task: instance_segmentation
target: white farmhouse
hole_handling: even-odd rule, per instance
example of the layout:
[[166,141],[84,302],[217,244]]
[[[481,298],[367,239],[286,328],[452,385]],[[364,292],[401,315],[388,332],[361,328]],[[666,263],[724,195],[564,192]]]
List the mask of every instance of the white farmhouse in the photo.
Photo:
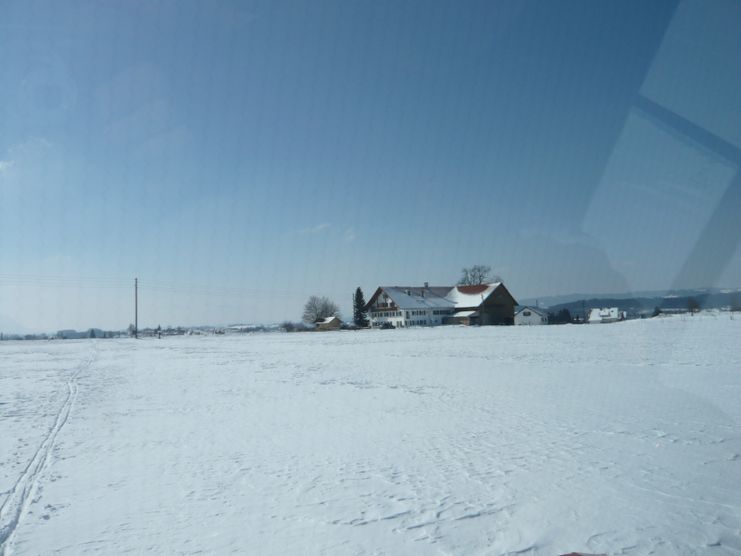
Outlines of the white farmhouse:
[[367,304],[367,309],[371,328],[379,328],[390,325],[396,328],[415,326],[431,326],[443,324],[443,318],[454,314],[455,304],[444,297],[450,289],[433,287],[421,288],[393,286],[379,287]]
[[541,325],[548,324],[548,318],[546,313],[541,309],[527,306],[523,306],[514,314],[514,321],[515,325]]
[[620,311],[616,306],[611,308],[591,308],[587,320],[587,322],[591,324],[600,323],[610,323],[625,319],[626,313]]
[[502,282],[472,286],[457,286],[431,287],[426,284],[422,287],[400,286],[383,286],[378,288],[365,307],[372,328],[392,327],[399,328],[415,326],[436,326],[444,324],[479,324],[483,325],[502,324],[513,324],[514,306],[516,302]]

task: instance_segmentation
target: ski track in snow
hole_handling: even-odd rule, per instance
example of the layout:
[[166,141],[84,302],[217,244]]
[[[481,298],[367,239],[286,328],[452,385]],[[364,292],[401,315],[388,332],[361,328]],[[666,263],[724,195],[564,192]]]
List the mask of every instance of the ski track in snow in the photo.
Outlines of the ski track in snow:
[[54,422],[43,439],[0,507],[0,556],[9,556],[12,552],[12,544],[14,535],[37,494],[42,474],[51,459],[57,436],[66,423],[74,406],[78,391],[77,379],[80,373],[90,368],[95,358],[95,350],[87,359],[76,368],[65,384],[67,391],[64,401],[56,414]]
[[[89,350],[89,342],[4,343],[0,366],[0,498],[10,492],[2,522],[8,540],[17,554],[206,553],[368,555],[551,555],[571,552],[643,555],[741,555],[741,389],[740,320],[700,316],[591,326],[446,328],[406,330],[97,341],[94,372],[85,373],[78,396],[76,379],[93,361],[74,367]],[[58,388],[62,365],[70,381],[65,399]]]

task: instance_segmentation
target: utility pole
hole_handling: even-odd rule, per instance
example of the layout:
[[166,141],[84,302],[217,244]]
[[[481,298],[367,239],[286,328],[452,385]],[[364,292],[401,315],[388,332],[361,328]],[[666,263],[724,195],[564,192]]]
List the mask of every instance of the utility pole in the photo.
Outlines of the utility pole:
[[138,278],[135,278],[135,314],[134,333],[134,337],[138,339]]

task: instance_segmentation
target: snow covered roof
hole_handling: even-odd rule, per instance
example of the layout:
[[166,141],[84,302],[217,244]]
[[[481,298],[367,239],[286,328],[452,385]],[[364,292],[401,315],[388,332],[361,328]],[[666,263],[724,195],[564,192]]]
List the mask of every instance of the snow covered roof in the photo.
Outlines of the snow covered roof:
[[520,314],[522,311],[527,310],[534,312],[541,316],[547,316],[547,315],[546,311],[540,308],[538,308],[530,306],[521,306],[515,313],[515,315]]
[[464,310],[466,311],[461,311],[457,312],[452,316],[456,317],[473,317],[478,316],[478,311],[472,310]]
[[594,315],[596,317],[618,317],[618,307],[613,307],[611,308],[590,308],[590,315]]
[[450,288],[429,288],[393,286],[381,288],[396,305],[401,309],[451,308],[455,305],[443,296],[441,290],[447,290]]
[[331,316],[320,320],[316,320],[316,324],[328,324],[332,322],[336,319],[337,320],[341,320],[336,316]]
[[477,307],[482,304],[485,299],[497,288],[501,285],[501,281],[490,284],[485,284],[469,286],[456,286],[450,290],[445,298],[454,303],[456,307]]
[[473,285],[469,286],[425,287],[397,286],[381,286],[367,304],[366,308],[370,307],[383,292],[401,309],[452,308],[456,309],[477,308],[496,290],[501,287],[506,295],[512,297],[501,282],[496,282],[489,284]]

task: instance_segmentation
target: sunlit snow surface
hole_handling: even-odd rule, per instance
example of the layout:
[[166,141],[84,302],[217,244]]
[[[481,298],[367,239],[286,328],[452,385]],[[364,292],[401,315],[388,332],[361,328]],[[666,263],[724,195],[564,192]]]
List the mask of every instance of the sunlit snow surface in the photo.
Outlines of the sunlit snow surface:
[[741,321],[724,314],[585,326],[457,328],[151,339],[0,343],[0,537],[7,554],[139,553],[358,554],[556,554],[574,550],[615,554],[738,554],[741,549]]

